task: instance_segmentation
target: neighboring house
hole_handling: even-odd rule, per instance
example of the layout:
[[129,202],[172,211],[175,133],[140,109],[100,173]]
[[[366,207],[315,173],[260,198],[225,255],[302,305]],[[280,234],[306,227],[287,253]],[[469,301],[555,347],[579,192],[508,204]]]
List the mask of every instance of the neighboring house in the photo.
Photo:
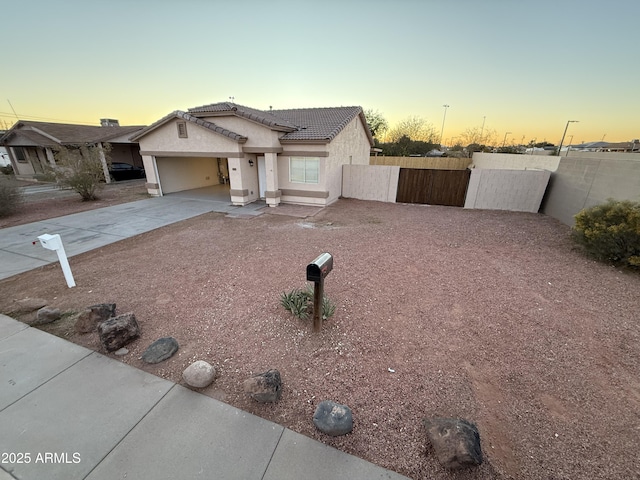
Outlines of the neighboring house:
[[262,111],[232,103],[223,102],[171,113],[131,137],[132,141],[139,142],[147,178],[147,188],[151,195],[160,196],[168,193],[217,185],[228,185],[230,200],[235,205],[244,205],[263,198],[270,207],[285,203],[311,205],[327,205],[337,200],[342,192],[342,166],[346,164],[368,165],[373,140],[361,107],[316,108]]
[[636,152],[640,152],[640,140],[636,139],[631,140],[633,141],[628,142],[608,143],[600,148],[599,151],[606,152],[629,152],[633,153]]
[[[4,147],[0,146],[0,167],[4,167],[10,165],[12,165],[11,164],[7,150]],[[2,136],[7,132],[4,130],[0,130],[0,138],[2,138]]]
[[[47,164],[55,165],[54,152],[61,147],[69,147],[87,145],[100,147],[105,143],[111,144],[112,148],[110,156],[113,162],[123,162],[135,166],[142,167],[142,161],[137,143],[132,142],[128,137],[144,128],[143,126],[118,126],[115,120],[102,121],[104,126],[96,126],[41,122],[19,120],[13,127],[0,137],[0,144],[7,149],[16,178],[23,179],[37,179],[39,175],[43,174]],[[108,171],[106,175],[108,181]]]

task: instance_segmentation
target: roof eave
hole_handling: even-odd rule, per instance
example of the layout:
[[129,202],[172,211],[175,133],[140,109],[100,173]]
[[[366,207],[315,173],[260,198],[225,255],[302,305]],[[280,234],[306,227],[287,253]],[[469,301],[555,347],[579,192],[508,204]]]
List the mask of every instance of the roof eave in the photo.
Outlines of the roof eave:
[[230,110],[226,111],[206,112],[189,112],[189,115],[199,118],[214,117],[235,116],[252,122],[256,124],[270,129],[276,131],[288,133],[296,131],[296,128],[280,125],[270,125],[253,118],[249,115],[244,114],[236,110]]
[[331,141],[331,139],[280,139],[280,143],[283,144],[316,144],[320,145],[329,144]]

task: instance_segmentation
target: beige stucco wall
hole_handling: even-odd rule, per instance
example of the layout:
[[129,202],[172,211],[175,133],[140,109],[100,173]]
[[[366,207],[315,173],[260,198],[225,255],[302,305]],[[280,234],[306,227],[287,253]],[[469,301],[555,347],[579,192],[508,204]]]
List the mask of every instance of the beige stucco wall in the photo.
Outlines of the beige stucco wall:
[[[229,159],[229,165],[231,186],[232,190],[241,190],[247,192],[243,195],[232,195],[232,203],[239,205],[244,205],[259,199],[259,188],[258,171],[257,156],[253,154],[246,154],[244,158],[237,158]],[[253,163],[253,167],[249,164],[250,159]]]
[[466,195],[464,208],[518,211],[538,213],[551,173],[547,170],[529,170],[483,169],[472,169]]
[[543,170],[556,171],[560,161],[560,157],[554,156],[493,153],[474,152],[470,168],[495,169],[520,170]]
[[207,117],[206,120],[220,127],[225,128],[235,133],[248,137],[248,141],[242,145],[247,148],[256,147],[270,147],[275,148],[280,147],[279,138],[284,133],[273,131],[268,127],[251,121],[246,119],[234,116],[220,116],[218,117]]
[[395,203],[396,200],[400,166],[352,165],[343,165],[343,172],[342,197]]
[[163,194],[171,193],[185,190],[215,185],[219,184],[218,170],[216,158],[192,157],[156,157],[158,172],[162,181],[161,186]]
[[141,152],[156,152],[199,153],[210,152],[213,154],[217,152],[241,152],[241,145],[229,138],[206,129],[190,122],[186,122],[187,126],[187,134],[188,138],[179,138],[176,124],[178,120],[174,119],[159,127],[146,135],[139,140]]
[[334,203],[342,194],[342,187],[343,165],[368,165],[371,148],[365,128],[357,115],[336,137],[329,145],[328,148],[330,154],[326,161],[326,178],[325,185],[330,194],[326,204]]
[[[295,203],[309,205],[327,205],[326,190],[326,162],[328,149],[327,144],[308,144],[304,145],[296,144],[285,144],[283,147],[284,152],[278,155],[277,163],[278,183],[278,189],[284,192],[281,197],[282,202]],[[290,159],[292,156],[299,157],[315,157],[319,158],[319,184],[314,184],[297,183],[289,181],[290,165]],[[292,191],[313,192],[308,194],[298,195],[290,195],[286,193]]]

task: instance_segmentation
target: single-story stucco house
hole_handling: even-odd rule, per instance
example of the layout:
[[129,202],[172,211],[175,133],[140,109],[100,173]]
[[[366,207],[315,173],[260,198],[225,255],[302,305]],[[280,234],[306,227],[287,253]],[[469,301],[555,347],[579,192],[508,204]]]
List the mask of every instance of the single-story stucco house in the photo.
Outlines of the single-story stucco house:
[[373,140],[361,107],[313,108],[263,111],[228,102],[222,102],[173,112],[132,136],[131,140],[139,143],[147,178],[147,188],[150,195],[159,196],[169,193],[218,185],[227,189],[232,205],[244,205],[263,198],[270,207],[285,203],[324,206],[336,201],[342,193],[342,166],[346,164],[368,164]]
[[[61,147],[71,147],[85,145],[101,148],[104,143],[109,143],[112,148],[110,156],[112,162],[121,162],[135,166],[142,167],[142,160],[139,154],[139,146],[128,138],[133,134],[140,131],[145,126],[120,126],[116,120],[102,119],[101,126],[68,124],[19,120],[5,134],[0,137],[0,145],[6,146],[16,178],[27,180],[36,179],[44,173],[47,164],[55,165],[54,152]],[[110,182],[109,173],[105,164],[105,181]]]

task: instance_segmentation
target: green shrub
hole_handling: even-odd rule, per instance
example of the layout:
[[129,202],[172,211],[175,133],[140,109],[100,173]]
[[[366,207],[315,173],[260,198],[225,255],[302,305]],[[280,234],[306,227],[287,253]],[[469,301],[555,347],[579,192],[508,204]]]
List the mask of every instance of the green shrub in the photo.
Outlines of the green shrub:
[[583,210],[575,216],[575,225],[572,230],[572,238],[584,248],[587,253],[598,260],[621,266],[640,268],[640,203],[628,201],[619,201],[609,200],[605,203]]
[[13,167],[10,163],[9,165],[3,166],[0,167],[0,173],[4,174],[5,175],[11,175],[14,173],[13,168]]
[[5,217],[14,213],[20,206],[23,200],[22,191],[18,187],[2,183],[0,186],[0,217]]
[[[280,304],[288,311],[298,318],[304,320],[308,318],[313,312],[314,287],[309,285],[304,289],[294,289],[288,292],[282,292],[280,299]],[[335,313],[336,305],[328,299],[327,295],[323,295],[322,308],[322,314],[323,320],[330,318]]]

